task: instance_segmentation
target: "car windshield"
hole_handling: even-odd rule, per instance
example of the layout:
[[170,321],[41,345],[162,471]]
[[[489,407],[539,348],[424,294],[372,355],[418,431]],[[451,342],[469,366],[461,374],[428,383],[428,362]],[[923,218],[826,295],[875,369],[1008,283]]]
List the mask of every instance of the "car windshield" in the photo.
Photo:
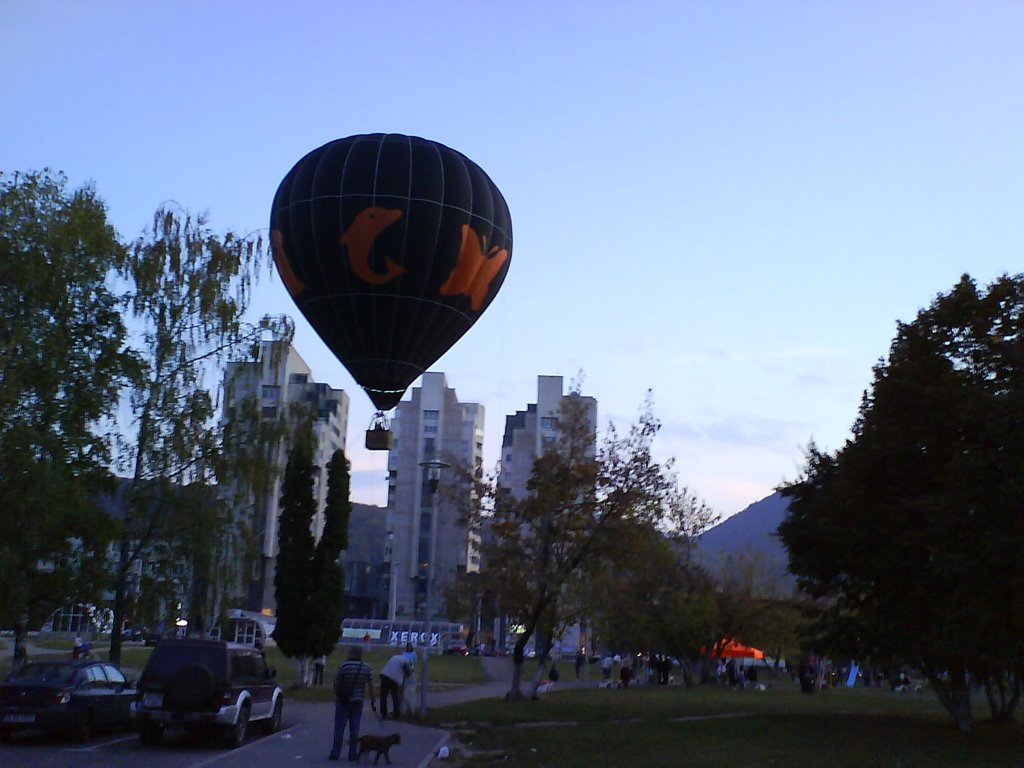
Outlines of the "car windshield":
[[188,664],[198,663],[207,666],[219,678],[226,676],[226,654],[223,648],[213,646],[165,644],[161,644],[155,648],[146,666],[145,673],[163,677],[173,675],[182,667]]
[[24,666],[21,671],[17,673],[16,678],[22,680],[32,680],[41,682],[64,683],[70,682],[76,670],[74,666],[68,664],[52,663],[29,663]]

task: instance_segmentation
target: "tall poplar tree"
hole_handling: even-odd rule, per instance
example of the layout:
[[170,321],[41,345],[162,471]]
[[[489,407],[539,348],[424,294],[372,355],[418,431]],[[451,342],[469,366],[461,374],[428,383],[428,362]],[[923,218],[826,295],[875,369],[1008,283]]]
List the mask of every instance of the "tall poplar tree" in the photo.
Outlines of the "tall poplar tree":
[[289,455],[282,483],[278,524],[278,544],[274,580],[277,615],[273,637],[284,654],[292,658],[298,658],[300,665],[300,680],[305,677],[306,660],[309,654],[307,636],[310,623],[309,598],[313,582],[314,537],[311,528],[316,509],[313,491],[314,484],[311,437],[306,429],[298,429]]
[[341,552],[348,547],[348,528],[352,507],[350,499],[350,465],[343,451],[339,449],[333,455],[328,467],[328,488],[325,509],[325,524],[321,538],[316,547],[313,565],[313,585],[309,599],[309,611],[308,654],[313,657],[330,653],[338,642],[344,607],[344,571],[340,561]]

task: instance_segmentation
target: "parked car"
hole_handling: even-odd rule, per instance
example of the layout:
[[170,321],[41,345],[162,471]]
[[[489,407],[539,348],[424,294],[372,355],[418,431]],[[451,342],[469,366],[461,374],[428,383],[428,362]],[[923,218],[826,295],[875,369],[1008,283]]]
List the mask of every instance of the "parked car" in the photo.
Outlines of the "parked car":
[[138,697],[132,708],[132,716],[138,727],[140,742],[147,745],[158,744],[166,728],[218,731],[229,748],[240,747],[245,741],[251,725],[258,722],[268,734],[280,728],[284,696],[273,667],[268,666],[261,651],[253,647],[209,639],[166,639],[159,642],[153,650],[138,682]]
[[95,729],[130,726],[130,708],[136,694],[135,688],[116,665],[95,659],[75,659],[28,663],[0,684],[0,740],[6,740],[15,730],[36,729],[67,732],[81,739],[88,739]]
[[444,655],[460,655],[464,656],[469,655],[469,651],[465,643],[461,641],[450,641],[445,647],[443,651]]

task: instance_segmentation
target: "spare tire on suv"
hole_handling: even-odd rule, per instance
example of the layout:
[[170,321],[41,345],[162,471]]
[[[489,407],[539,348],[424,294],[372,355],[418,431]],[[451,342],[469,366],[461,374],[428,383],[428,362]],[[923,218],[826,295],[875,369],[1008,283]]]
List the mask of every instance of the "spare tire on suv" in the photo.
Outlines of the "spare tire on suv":
[[175,706],[185,709],[196,709],[207,703],[214,694],[215,682],[215,676],[210,667],[200,662],[194,662],[183,665],[166,683],[166,699],[171,706]]
[[236,747],[244,743],[251,722],[261,722],[266,733],[279,727],[283,705],[283,692],[276,682],[274,669],[268,666],[261,650],[252,647],[215,640],[184,639],[180,640],[161,640],[154,649],[138,682],[138,698],[132,708],[132,716],[138,726],[141,744],[157,744],[166,728],[219,730],[229,746]]

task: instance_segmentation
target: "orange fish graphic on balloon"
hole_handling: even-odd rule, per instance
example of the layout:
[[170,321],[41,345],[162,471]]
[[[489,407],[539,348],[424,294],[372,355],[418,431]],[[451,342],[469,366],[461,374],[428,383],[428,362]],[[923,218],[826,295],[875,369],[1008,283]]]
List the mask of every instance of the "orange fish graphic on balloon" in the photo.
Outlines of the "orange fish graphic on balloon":
[[[459,254],[456,263],[445,282],[438,289],[443,296],[465,295],[469,297],[472,311],[481,309],[489,291],[490,285],[508,258],[507,249],[496,246],[487,249],[486,238],[482,238],[468,225],[462,225],[462,236]],[[372,285],[382,285],[407,272],[406,268],[386,256],[383,273],[375,271],[370,263],[370,252],[377,237],[382,231],[400,218],[402,214],[401,210],[369,207],[360,212],[339,238],[339,245],[344,245],[351,270],[361,280]],[[285,253],[281,233],[275,230],[271,233],[274,257],[283,280],[293,298],[307,287],[294,273]]]

